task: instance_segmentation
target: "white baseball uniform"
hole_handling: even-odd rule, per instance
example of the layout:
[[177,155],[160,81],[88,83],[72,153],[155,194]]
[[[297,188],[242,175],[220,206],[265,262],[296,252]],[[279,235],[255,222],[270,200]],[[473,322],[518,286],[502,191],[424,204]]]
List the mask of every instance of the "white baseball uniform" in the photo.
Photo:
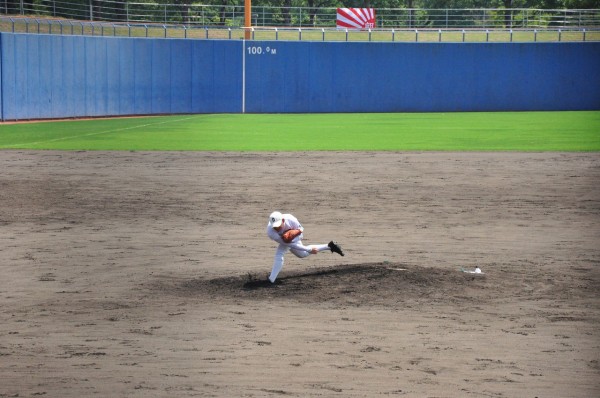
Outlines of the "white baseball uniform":
[[302,242],[303,234],[298,235],[292,242],[287,243],[283,240],[282,236],[286,231],[296,229],[303,231],[303,228],[297,218],[290,214],[283,214],[283,227],[278,231],[273,228],[270,223],[267,227],[267,233],[268,237],[279,244],[279,245],[276,251],[273,265],[269,280],[274,283],[283,266],[285,253],[289,250],[297,257],[302,258],[309,256],[315,247],[318,251],[331,250],[327,244],[305,246]]

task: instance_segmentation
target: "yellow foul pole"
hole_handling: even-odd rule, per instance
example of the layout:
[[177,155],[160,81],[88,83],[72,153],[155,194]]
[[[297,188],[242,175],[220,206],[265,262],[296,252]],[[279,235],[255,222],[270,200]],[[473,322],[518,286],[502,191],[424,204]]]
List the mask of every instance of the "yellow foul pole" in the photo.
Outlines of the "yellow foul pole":
[[249,40],[251,36],[251,0],[245,0],[245,27],[244,32],[245,30],[245,36],[244,36],[246,40]]

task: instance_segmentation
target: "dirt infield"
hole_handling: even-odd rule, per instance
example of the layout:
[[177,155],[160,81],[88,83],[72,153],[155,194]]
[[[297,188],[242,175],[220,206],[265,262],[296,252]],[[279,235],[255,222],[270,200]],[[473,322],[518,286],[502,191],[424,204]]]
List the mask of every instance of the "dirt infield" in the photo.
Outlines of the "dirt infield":
[[[95,396],[128,397],[262,397],[266,396],[319,397],[411,396],[425,397],[600,397],[600,153],[283,153],[107,152],[1,151],[0,156],[0,397],[72,397]],[[341,242],[347,256],[324,253],[303,260],[288,255],[278,284],[265,284],[276,246],[264,236],[268,213],[275,209],[294,213],[306,228],[305,243]],[[481,266],[483,275],[460,272]]]

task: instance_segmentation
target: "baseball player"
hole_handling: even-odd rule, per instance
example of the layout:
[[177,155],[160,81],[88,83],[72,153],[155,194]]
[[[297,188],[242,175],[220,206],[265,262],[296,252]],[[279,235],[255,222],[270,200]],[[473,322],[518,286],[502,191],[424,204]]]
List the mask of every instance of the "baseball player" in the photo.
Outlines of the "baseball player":
[[267,229],[267,233],[268,237],[279,244],[277,248],[271,273],[269,277],[270,282],[274,283],[283,266],[285,253],[289,250],[295,255],[300,258],[304,258],[312,254],[316,254],[321,251],[329,250],[343,256],[345,256],[341,248],[336,242],[332,241],[327,244],[312,245],[306,246],[302,244],[303,232],[303,228],[299,221],[292,214],[283,214],[277,210],[270,214]]

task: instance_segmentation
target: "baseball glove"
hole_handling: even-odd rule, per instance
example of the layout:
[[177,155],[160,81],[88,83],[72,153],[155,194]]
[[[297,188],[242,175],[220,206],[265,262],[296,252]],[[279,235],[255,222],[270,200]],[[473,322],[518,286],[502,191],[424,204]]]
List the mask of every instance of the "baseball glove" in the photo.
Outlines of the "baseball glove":
[[288,230],[282,234],[282,238],[284,242],[288,243],[292,242],[295,238],[301,234],[302,234],[302,231],[298,229],[290,229],[292,230]]

